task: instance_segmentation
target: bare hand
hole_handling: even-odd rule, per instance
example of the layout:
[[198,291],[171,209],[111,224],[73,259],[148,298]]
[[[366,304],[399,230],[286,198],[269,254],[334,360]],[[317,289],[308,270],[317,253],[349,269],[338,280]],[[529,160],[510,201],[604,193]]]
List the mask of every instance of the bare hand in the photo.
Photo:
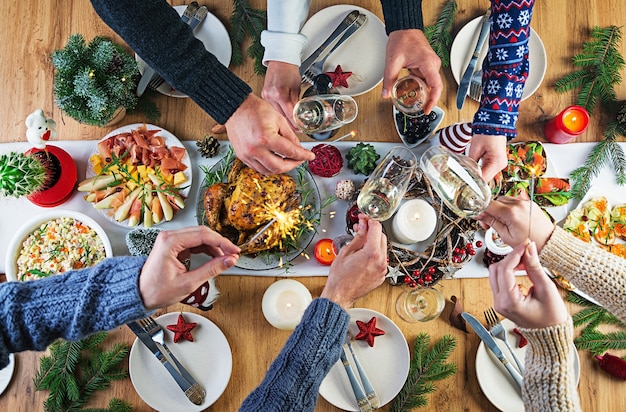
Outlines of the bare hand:
[[386,99],[390,97],[390,92],[394,83],[398,79],[400,71],[404,68],[408,69],[415,75],[424,79],[430,89],[429,98],[424,105],[424,112],[428,115],[438,101],[443,91],[443,85],[439,71],[442,62],[430,45],[422,30],[414,29],[393,31],[389,36],[386,49],[386,61],[383,80],[382,97]]
[[301,78],[298,67],[292,64],[275,61],[268,62],[264,85],[261,96],[290,122],[293,130],[298,130],[293,121],[293,110],[300,97]]
[[368,218],[364,215],[359,215],[359,223],[355,226],[356,234],[354,239],[347,245],[343,247],[331,266],[327,282],[320,297],[328,298],[348,310],[357,299],[367,294],[383,283],[387,269],[387,238],[382,232],[382,227],[379,222]]
[[266,174],[282,173],[292,170],[305,161],[315,159],[314,153],[303,148],[288,121],[269,104],[255,95],[251,94],[227,121],[225,125],[232,145],[238,157],[246,164],[261,173]]
[[469,156],[476,161],[482,160],[481,166],[482,178],[485,182],[489,182],[496,174],[507,166],[507,140],[505,136],[479,135],[472,136],[469,154]]
[[[494,306],[497,311],[518,325],[525,328],[542,328],[559,324],[564,322],[570,317],[555,284],[551,281],[544,271],[540,263],[536,247],[533,242],[524,242],[516,247],[505,259],[489,266],[490,284],[494,298]],[[520,291],[515,276],[515,270],[522,263],[533,285],[526,296]]]
[[[148,309],[154,309],[164,307],[179,302],[195,290],[207,280],[215,277],[235,264],[237,260],[240,249],[224,237],[205,226],[196,226],[170,231],[163,231],[159,233],[152,250],[143,267],[139,279],[139,289],[144,305]],[[188,272],[182,261],[197,253],[204,253],[214,258],[199,267]]]

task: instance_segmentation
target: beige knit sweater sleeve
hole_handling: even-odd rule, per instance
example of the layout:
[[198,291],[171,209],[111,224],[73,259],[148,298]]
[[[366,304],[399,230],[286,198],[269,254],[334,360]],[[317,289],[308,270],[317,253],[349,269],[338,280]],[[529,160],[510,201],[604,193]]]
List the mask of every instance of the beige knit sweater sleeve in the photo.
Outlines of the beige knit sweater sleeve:
[[554,326],[538,329],[519,328],[521,332],[528,340],[529,344],[526,354],[524,380],[522,395],[526,411],[533,411],[542,412],[551,411],[568,412],[581,410],[580,401],[574,371],[574,361],[575,357],[573,343],[573,324],[571,317],[565,322]]
[[571,281],[575,286],[595,299],[604,307],[624,322],[626,322],[626,277],[626,259],[614,255],[598,247],[579,239],[557,226],[540,254],[540,259],[543,265],[549,269],[557,271]]

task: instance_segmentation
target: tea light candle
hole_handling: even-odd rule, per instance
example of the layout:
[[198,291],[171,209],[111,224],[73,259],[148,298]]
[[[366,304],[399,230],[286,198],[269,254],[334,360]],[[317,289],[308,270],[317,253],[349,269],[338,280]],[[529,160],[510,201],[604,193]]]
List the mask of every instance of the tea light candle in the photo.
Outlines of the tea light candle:
[[286,330],[293,330],[300,321],[305,310],[312,301],[312,297],[308,289],[301,283],[297,281],[289,279],[282,279],[270,285],[264,294],[262,300],[262,311],[267,321],[273,326],[279,329]]
[[318,241],[315,246],[314,251],[314,255],[316,259],[320,264],[325,265],[331,265],[334,260],[336,256],[334,244],[332,239],[328,238],[323,238]]
[[405,244],[411,244],[428,239],[435,230],[437,223],[437,216],[435,210],[429,203],[422,199],[411,199],[400,206],[392,222],[392,230],[396,241]]
[[581,134],[587,129],[589,122],[589,114],[582,106],[570,106],[565,109],[545,125],[544,132],[547,139],[552,143],[558,143],[556,144],[566,143]]

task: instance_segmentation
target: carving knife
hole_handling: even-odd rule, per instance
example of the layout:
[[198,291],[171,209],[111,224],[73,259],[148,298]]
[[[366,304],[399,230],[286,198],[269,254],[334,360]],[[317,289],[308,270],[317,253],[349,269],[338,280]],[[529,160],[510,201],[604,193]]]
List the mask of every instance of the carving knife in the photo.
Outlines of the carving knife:
[[523,383],[523,378],[519,373],[512,365],[503,353],[491,335],[483,325],[473,316],[467,312],[463,312],[461,315],[468,323],[485,344],[504,366],[512,377],[521,391]]
[[308,57],[302,63],[300,67],[300,76],[303,76],[304,74],[318,58],[335,39],[341,35],[353,24],[354,24],[360,13],[358,10],[354,10],[348,14],[325,41]]
[[157,358],[167,370],[190,401],[197,405],[201,405],[204,400],[197,396],[192,384],[185,379],[180,373],[169,361],[164,355],[150,336],[142,329],[140,325],[135,322],[129,322],[127,325],[139,339]]
[[[150,81],[156,73],[154,69],[145,63],[144,71],[141,77],[137,87],[136,94],[139,97],[141,97],[145,91]],[[192,20],[199,11],[199,6],[197,2],[193,0],[186,8],[181,17],[181,20],[185,23],[191,26],[194,20]],[[205,18],[208,10],[204,12],[204,16],[202,20]],[[207,8],[203,6],[205,10]],[[198,22],[196,26],[200,23]]]
[[473,73],[483,46],[489,32],[489,24],[490,10],[488,10],[483,17],[481,23],[481,27],[477,43],[469,63],[463,74],[456,97],[456,105],[459,110],[461,110],[464,104]]

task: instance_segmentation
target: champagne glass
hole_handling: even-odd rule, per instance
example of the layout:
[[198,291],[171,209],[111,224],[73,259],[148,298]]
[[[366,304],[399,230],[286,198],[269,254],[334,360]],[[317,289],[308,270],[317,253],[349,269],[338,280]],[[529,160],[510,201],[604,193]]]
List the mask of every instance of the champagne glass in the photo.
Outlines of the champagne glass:
[[482,180],[478,164],[472,159],[466,156],[455,153],[443,146],[432,146],[424,152],[420,160],[420,166],[424,174],[428,179],[432,187],[444,203],[459,217],[475,217],[485,210],[491,201],[492,189]]
[[415,156],[411,150],[398,146],[392,149],[380,162],[366,181],[357,198],[357,204],[360,211],[373,219],[381,221],[389,219],[393,214],[397,208],[405,193],[412,176],[415,171],[417,163]]
[[422,108],[429,95],[428,88],[425,82],[419,77],[412,75],[407,75],[397,80],[394,84],[391,91],[391,98],[392,102],[397,109],[407,115],[407,116],[418,117],[424,114]]
[[346,95],[322,94],[303,98],[295,105],[293,113],[295,124],[305,133],[310,134],[331,131],[351,122],[356,118],[358,111],[357,102],[351,97]]
[[438,290],[427,287],[423,287],[404,291],[396,302],[396,311],[401,318],[408,322],[427,322],[439,316],[445,307],[445,296]]

